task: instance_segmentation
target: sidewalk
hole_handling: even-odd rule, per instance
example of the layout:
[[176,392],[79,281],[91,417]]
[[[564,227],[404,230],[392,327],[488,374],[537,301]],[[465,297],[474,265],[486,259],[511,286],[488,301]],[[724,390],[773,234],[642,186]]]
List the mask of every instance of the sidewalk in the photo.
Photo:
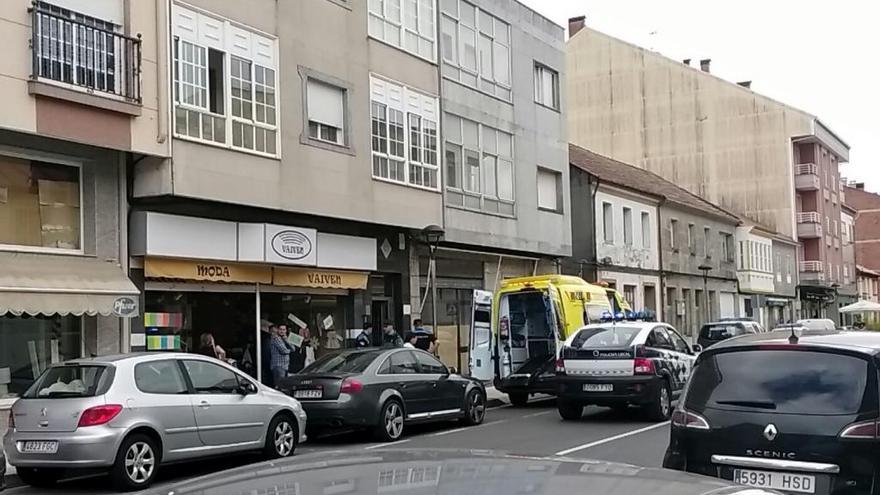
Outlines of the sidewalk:
[[[486,384],[487,406],[488,408],[503,407],[511,404],[511,403],[507,394],[499,391],[493,386],[489,384]],[[530,397],[530,402],[545,400],[551,398],[552,396],[541,394],[535,394]]]

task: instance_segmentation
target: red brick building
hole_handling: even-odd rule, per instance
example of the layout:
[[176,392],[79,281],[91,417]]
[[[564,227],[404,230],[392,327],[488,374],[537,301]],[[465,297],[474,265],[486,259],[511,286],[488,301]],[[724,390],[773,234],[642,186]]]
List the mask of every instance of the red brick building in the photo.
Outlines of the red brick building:
[[845,193],[846,203],[857,211],[855,223],[855,234],[856,264],[875,272],[880,271],[880,195],[865,190],[862,182],[845,187]]

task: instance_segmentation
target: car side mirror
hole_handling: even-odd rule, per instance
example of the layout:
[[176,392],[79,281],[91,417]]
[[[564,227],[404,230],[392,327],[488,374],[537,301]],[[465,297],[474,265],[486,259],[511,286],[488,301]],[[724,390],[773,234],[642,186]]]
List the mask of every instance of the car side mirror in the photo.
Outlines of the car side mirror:
[[702,346],[698,344],[694,344],[692,347],[693,353],[699,353],[703,351],[703,350]]
[[239,386],[238,390],[240,395],[249,395],[257,393],[257,389],[256,385],[249,381],[243,381]]
[[448,369],[448,373],[451,374],[457,374],[458,372],[456,368],[454,367],[449,367]]

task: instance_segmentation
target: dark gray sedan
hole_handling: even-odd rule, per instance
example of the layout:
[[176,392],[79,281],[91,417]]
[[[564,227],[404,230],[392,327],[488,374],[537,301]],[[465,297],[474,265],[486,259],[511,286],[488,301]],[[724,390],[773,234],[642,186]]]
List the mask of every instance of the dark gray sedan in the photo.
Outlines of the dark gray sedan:
[[411,348],[348,350],[328,354],[282,383],[281,390],[299,400],[308,416],[308,428],[314,432],[324,429],[370,429],[379,441],[396,441],[402,436],[406,425],[422,422],[458,420],[467,426],[483,423],[486,407],[486,393],[482,382],[458,375],[429,353]]
[[734,485],[726,481],[684,473],[597,461],[507,455],[483,451],[355,451],[315,454],[247,466],[182,483],[155,493],[181,495],[299,494],[406,495],[466,495],[470,494],[491,495],[629,495],[640,494],[675,495],[769,495],[777,492]]

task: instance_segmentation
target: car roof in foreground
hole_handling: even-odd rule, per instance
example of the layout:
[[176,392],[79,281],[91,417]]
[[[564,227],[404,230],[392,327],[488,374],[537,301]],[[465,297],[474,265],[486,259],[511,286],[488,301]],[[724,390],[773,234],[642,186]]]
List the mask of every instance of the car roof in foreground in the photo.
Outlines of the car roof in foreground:
[[798,338],[797,344],[790,344],[789,340],[792,334],[791,329],[774,330],[766,333],[745,335],[722,341],[703,352],[715,352],[764,344],[791,345],[798,345],[844,349],[872,355],[880,353],[880,333],[868,331],[830,331],[800,330],[795,326],[795,334]]
[[[479,492],[485,495],[507,495],[521,490],[524,485],[533,487],[536,495],[568,495],[575,493],[586,495],[628,495],[653,492],[660,486],[663,492],[681,495],[769,495],[773,492],[734,486],[723,480],[674,471],[600,461],[552,457],[521,456],[483,450],[389,450],[379,451],[340,451],[301,455],[296,457],[244,466],[194,479],[166,488],[163,493],[179,495],[217,495],[229,493],[249,493],[279,487],[296,487],[293,492],[312,493],[308,489],[343,480],[355,489],[347,493],[370,495],[392,491],[401,494],[448,493]],[[412,481],[412,472],[419,472],[419,481]]]

